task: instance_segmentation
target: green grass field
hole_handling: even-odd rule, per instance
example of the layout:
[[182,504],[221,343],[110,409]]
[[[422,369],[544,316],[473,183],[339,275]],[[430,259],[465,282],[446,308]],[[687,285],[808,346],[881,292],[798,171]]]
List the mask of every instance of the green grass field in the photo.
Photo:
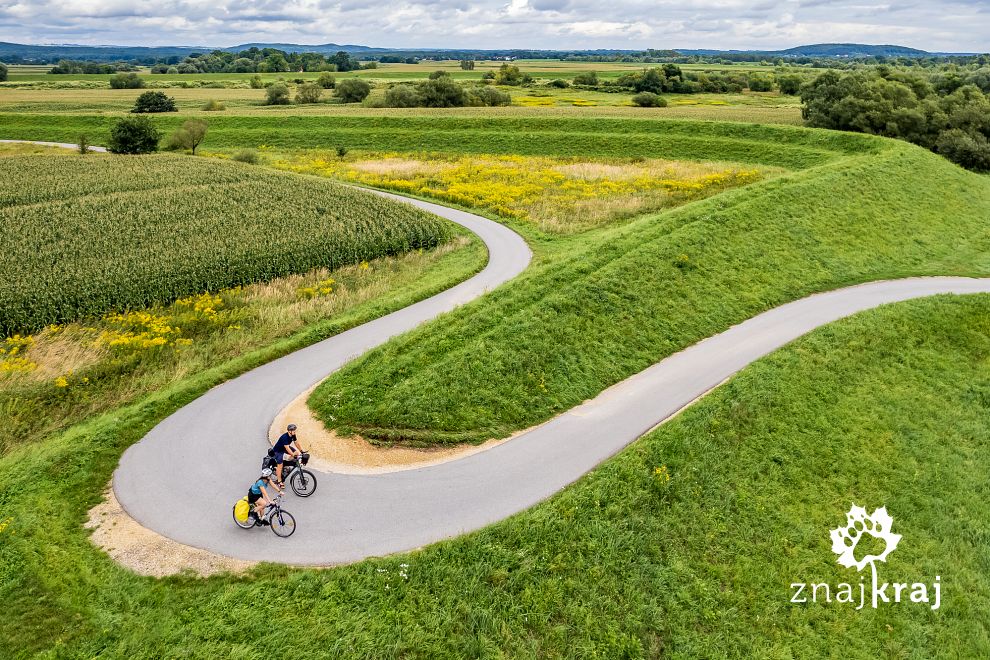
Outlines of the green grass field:
[[[212,387],[254,366],[423,298],[465,278],[483,265],[484,247],[460,234],[439,249],[372,260],[371,265],[314,270],[216,293],[199,303],[154,304],[137,312],[158,324],[187,328],[190,346],[129,352],[94,346],[131,331],[109,317],[40,333],[27,351],[40,365],[22,381],[0,370],[0,597],[7,613],[0,627],[0,657],[254,657],[271,654],[356,658],[557,657],[981,657],[990,654],[986,470],[990,417],[990,296],[918,300],[866,312],[823,328],[760,361],[551,500],[476,533],[409,553],[321,571],[264,564],[241,576],[144,578],[123,568],[90,543],[82,524],[102,493],[123,451],[172,412]],[[473,442],[538,423],[685,346],[771,307],[818,290],[884,277],[924,274],[990,275],[990,178],[971,174],[920,148],[869,136],[765,124],[792,121],[797,109],[785,99],[744,95],[723,108],[702,95],[670,108],[564,107],[567,90],[552,95],[554,107],[400,111],[336,106],[269,108],[254,105],[242,89],[178,89],[181,113],[153,118],[166,131],[195,115],[211,121],[204,150],[221,156],[263,144],[266,158],[350,149],[353,159],[373,153],[512,154],[641,163],[650,158],[741,163],[767,169],[766,179],[676,208],[560,235],[484,211],[518,229],[534,247],[534,265],[516,281],[359,359],[318,389],[310,403],[337,426],[385,443]],[[884,569],[885,579],[914,582],[942,576],[943,608],[885,606],[878,610],[790,603],[790,582],[857,582],[856,572],[837,566],[827,537],[852,504],[887,507],[904,539]],[[0,137],[101,143],[138,91],[0,89]],[[13,171],[3,200],[20,209],[32,194],[42,204],[93,179],[115,185],[115,176],[60,177]],[[146,162],[230,192],[218,160],[157,155]],[[251,177],[285,186],[285,208],[308,208],[299,193],[333,184],[260,168],[233,167]],[[211,114],[198,109],[209,97],[226,101],[229,110]],[[171,177],[148,177],[155,196]],[[421,78],[430,68],[393,72]],[[116,203],[112,194],[85,204]]]
[[[0,458],[2,525],[0,548],[0,593],[8,613],[0,627],[0,646],[16,657],[252,657],[273,652],[325,657],[719,657],[730,656],[801,657],[829,655],[840,645],[843,657],[977,657],[990,653],[990,632],[983,616],[990,594],[985,549],[988,524],[985,470],[990,413],[986,364],[990,296],[922,300],[878,309],[824,328],[750,367],[700,403],[551,500],[481,532],[412,553],[330,570],[302,570],[268,565],[241,577],[150,579],[131,574],[90,545],[80,525],[89,507],[96,503],[121,451],[163,416],[227,374],[217,370],[31,449]],[[836,565],[827,530],[842,524],[851,500],[870,507],[886,505],[904,539],[884,567],[886,579],[914,581],[942,576],[943,606],[886,606],[861,612],[837,604],[791,605],[791,581],[856,581],[855,572]],[[272,634],[272,621],[291,616],[284,634]],[[662,465],[672,479],[657,479]]]
[[572,243],[567,254],[530,271],[521,281],[372,352],[330,378],[313,395],[309,403],[330,426],[383,442],[445,443],[503,437],[560,413],[670,354],[764,310],[810,293],[862,281],[910,275],[941,274],[987,275],[990,271],[990,186],[986,177],[970,174],[919,148],[888,142],[880,155],[855,156],[733,191]]

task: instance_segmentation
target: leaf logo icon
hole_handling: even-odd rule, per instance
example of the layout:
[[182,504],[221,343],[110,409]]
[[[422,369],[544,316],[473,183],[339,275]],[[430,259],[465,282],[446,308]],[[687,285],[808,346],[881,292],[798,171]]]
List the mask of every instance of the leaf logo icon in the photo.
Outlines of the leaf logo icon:
[[[886,558],[898,545],[901,535],[891,533],[893,520],[884,507],[877,508],[872,515],[868,514],[865,508],[853,504],[847,515],[847,525],[830,531],[833,552],[838,555],[838,563],[845,567],[855,567],[859,572],[869,564],[875,567],[874,562],[879,561],[886,562]],[[860,560],[855,559],[855,548],[865,533],[884,542],[884,551],[878,555],[866,555]]]

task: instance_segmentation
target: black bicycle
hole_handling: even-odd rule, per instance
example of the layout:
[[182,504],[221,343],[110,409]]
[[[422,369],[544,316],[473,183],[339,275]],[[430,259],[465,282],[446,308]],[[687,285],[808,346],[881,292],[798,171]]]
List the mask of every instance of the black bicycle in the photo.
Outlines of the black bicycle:
[[241,529],[248,529],[258,526],[270,526],[274,534],[285,539],[295,532],[296,522],[293,515],[281,508],[282,493],[280,493],[265,508],[260,519],[252,506],[246,521],[242,521],[237,518],[235,505],[233,516],[235,522]]
[[[283,461],[283,481],[288,482],[293,492],[300,497],[309,497],[314,493],[317,487],[317,480],[314,473],[304,467],[308,463],[310,456],[308,452],[302,452],[301,462],[293,457],[286,455]],[[268,456],[263,462],[262,468],[269,467],[274,470],[276,466],[274,456],[274,450],[269,450]]]

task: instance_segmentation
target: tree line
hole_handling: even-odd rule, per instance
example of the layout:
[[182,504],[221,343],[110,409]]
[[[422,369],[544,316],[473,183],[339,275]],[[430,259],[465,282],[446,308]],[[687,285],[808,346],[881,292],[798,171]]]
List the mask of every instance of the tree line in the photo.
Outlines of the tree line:
[[826,71],[801,88],[802,114],[808,126],[868,133],[905,140],[929,149],[968,169],[983,172],[990,170],[990,67],[961,71],[942,71],[929,75],[914,71],[881,66],[870,69],[848,72]]

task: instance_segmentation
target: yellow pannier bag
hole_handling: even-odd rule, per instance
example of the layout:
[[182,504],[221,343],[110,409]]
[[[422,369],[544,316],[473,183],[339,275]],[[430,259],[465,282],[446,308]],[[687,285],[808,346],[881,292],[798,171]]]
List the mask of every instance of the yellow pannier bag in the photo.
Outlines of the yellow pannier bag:
[[247,522],[249,516],[250,508],[247,497],[245,496],[236,503],[234,512],[237,519],[241,522]]

